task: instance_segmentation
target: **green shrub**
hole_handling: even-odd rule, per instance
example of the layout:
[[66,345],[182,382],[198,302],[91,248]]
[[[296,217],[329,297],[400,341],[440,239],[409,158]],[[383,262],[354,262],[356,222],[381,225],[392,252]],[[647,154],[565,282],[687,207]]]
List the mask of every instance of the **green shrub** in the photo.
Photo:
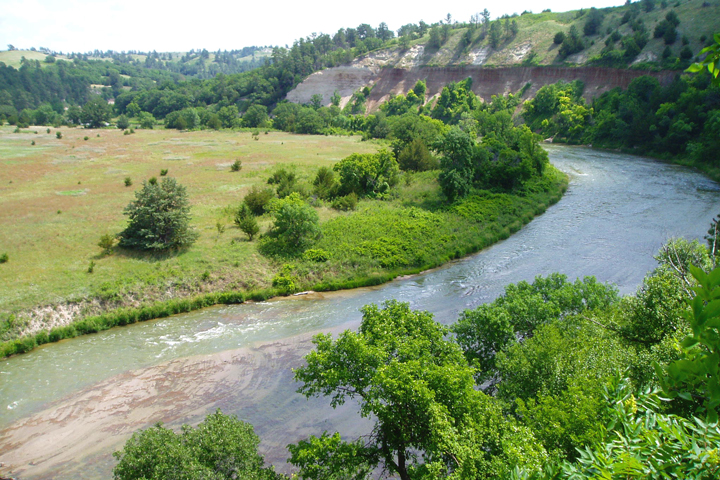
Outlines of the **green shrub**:
[[62,139],[63,136],[61,132],[57,131],[59,132],[56,132],[56,138],[58,139]]
[[319,262],[317,263],[325,262],[329,260],[330,256],[328,252],[322,249],[307,249],[303,254],[303,259],[314,262]]
[[337,210],[344,211],[352,211],[357,208],[358,198],[354,191],[346,196],[340,197],[336,199],[332,202],[332,208]]
[[84,136],[84,140],[86,141],[90,138],[88,136]]
[[0,264],[3,263],[7,263],[9,259],[9,257],[7,253],[4,253],[0,255]]
[[131,178],[129,177],[125,177],[124,181],[124,185],[127,187],[131,186],[133,183]]
[[252,241],[254,236],[259,232],[259,224],[246,203],[242,203],[235,215],[234,222],[244,233],[248,235],[249,241]]
[[242,162],[238,159],[231,165],[231,171],[233,172],[237,172],[241,170],[242,166]]
[[168,173],[168,169],[161,169],[160,174],[162,176],[166,176]]
[[116,240],[116,236],[111,234],[105,234],[101,236],[99,241],[97,245],[104,250],[106,254],[111,252],[115,245]]
[[253,214],[257,216],[262,215],[268,211],[269,203],[275,196],[273,191],[269,188],[262,189],[255,185],[254,185],[249,193],[245,197],[243,201],[250,209]]
[[272,281],[272,286],[276,288],[281,294],[290,294],[296,292],[298,288],[295,282],[298,279],[291,273],[295,266],[291,264],[285,264],[279,273],[275,275]]

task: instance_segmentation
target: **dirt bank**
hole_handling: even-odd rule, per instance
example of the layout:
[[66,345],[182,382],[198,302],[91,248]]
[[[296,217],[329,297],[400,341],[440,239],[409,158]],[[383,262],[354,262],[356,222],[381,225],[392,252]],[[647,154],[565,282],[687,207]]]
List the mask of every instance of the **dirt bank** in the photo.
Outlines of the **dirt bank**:
[[313,74],[287,95],[288,100],[298,103],[308,103],[314,94],[322,94],[325,103],[329,104],[331,95],[337,89],[343,98],[342,106],[348,101],[353,92],[365,85],[375,85],[367,102],[369,111],[375,110],[392,95],[405,94],[420,80],[427,81],[427,99],[437,96],[446,84],[463,80],[469,77],[473,78],[473,91],[484,100],[490,100],[491,96],[517,92],[530,82],[531,86],[525,96],[529,97],[534,95],[542,86],[555,83],[562,80],[567,82],[581,79],[585,83],[584,97],[589,100],[616,87],[626,88],[633,79],[643,75],[650,75],[656,78],[663,84],[669,83],[679,73],[674,71],[652,72],[637,70],[623,70],[595,67],[520,67],[490,68],[474,65],[451,67],[384,68],[355,66],[330,68]]

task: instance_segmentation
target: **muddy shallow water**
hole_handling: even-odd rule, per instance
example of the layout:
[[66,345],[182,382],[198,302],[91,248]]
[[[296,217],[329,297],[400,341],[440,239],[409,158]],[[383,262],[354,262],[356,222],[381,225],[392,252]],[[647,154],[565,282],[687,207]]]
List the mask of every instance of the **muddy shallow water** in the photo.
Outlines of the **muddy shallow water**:
[[374,288],[305,296],[237,306],[222,306],[131,326],[48,345],[27,354],[0,361],[0,463],[0,474],[25,479],[50,478],[109,478],[114,461],[111,453],[121,447],[133,431],[161,421],[172,426],[197,422],[217,408],[251,422],[262,439],[261,448],[267,460],[285,472],[286,445],[312,434],[338,430],[350,436],[367,432],[370,423],[359,420],[353,404],[332,411],[325,399],[307,400],[296,393],[291,368],[300,364],[314,333],[358,327],[362,305],[392,298],[410,302],[413,308],[429,310],[443,323],[453,323],[460,312],[496,298],[507,284],[558,271],[572,278],[594,275],[601,281],[615,283],[622,293],[632,293],[655,263],[652,257],[668,237],[702,238],[712,217],[720,211],[720,190],[717,184],[690,170],[641,158],[580,148],[548,146],[552,163],[572,176],[566,197],[512,237],[473,256],[432,271]]

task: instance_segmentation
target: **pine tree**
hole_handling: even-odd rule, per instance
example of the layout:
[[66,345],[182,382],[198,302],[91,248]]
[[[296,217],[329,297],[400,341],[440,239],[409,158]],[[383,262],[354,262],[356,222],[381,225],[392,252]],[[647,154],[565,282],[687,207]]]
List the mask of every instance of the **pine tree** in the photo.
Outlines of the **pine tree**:
[[188,246],[196,240],[198,235],[189,227],[190,215],[186,189],[177,183],[175,179],[170,177],[163,177],[162,182],[143,182],[143,188],[135,193],[136,199],[125,208],[124,213],[131,218],[126,229],[119,235],[121,247],[135,249],[159,251]]

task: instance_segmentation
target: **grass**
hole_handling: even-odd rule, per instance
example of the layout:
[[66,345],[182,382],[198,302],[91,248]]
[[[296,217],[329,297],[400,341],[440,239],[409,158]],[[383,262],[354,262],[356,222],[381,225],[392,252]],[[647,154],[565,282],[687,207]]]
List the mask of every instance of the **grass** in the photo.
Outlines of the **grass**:
[[[10,261],[0,265],[0,341],[4,341],[0,356],[26,351],[35,345],[145,319],[169,315],[219,303],[234,303],[304,290],[330,290],[380,284],[402,274],[416,273],[481,249],[509,235],[560,198],[566,178],[551,168],[541,185],[519,195],[499,195],[483,191],[450,208],[442,203],[434,172],[415,173],[386,200],[362,200],[357,212],[338,212],[321,203],[316,204],[324,235],[315,247],[323,252],[310,258],[269,258],[258,253],[258,241],[249,242],[232,221],[234,210],[252,185],[265,183],[275,168],[292,164],[302,181],[309,186],[319,166],[330,165],[354,152],[374,152],[379,145],[352,137],[301,136],[273,131],[254,142],[250,132],[212,131],[137,130],[137,134],[125,137],[119,129],[104,129],[99,139],[94,131],[64,128],[60,141],[52,134],[36,134],[37,146],[30,146],[27,135],[3,126],[0,130],[0,150],[13,151],[12,158],[0,158],[0,224],[13,226],[0,230],[0,251],[9,255]],[[187,189],[192,206],[192,225],[200,234],[199,240],[185,251],[156,254],[118,250],[108,256],[98,244],[101,235],[119,233],[127,222],[122,210],[134,197],[134,190],[165,167]],[[273,286],[273,280],[281,271],[289,281]],[[261,233],[269,228],[271,219],[260,217]],[[243,162],[238,173],[229,168],[237,158]],[[134,179],[132,188],[123,184],[126,177]],[[80,321],[67,325],[69,319]]]

